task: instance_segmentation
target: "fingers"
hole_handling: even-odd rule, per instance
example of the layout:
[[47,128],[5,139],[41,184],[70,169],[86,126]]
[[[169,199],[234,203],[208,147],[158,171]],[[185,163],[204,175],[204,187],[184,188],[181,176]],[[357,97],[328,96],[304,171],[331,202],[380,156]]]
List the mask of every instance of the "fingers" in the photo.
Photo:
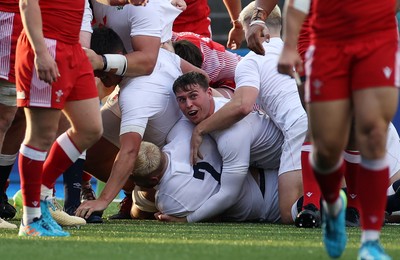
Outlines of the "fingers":
[[58,77],[60,77],[60,73],[59,73],[57,65],[55,64],[53,68],[46,70],[41,70],[37,72],[39,76],[39,79],[44,81],[49,84],[51,84],[57,81]]
[[90,217],[94,210],[92,208],[88,208],[90,209],[87,209],[87,211],[84,217],[86,219],[88,219]]
[[197,157],[196,153],[192,150],[191,151],[190,158],[190,162],[192,166],[196,164],[197,162],[197,158],[195,157]]
[[160,214],[161,216],[161,212],[158,212],[154,213],[155,220],[156,218],[158,221]]
[[156,218],[157,220],[162,221],[169,221],[168,215],[165,215],[159,212],[157,213],[159,213]]
[[85,218],[85,219],[89,218],[91,214],[92,214],[94,210],[87,204],[87,200],[80,205],[76,211],[75,215],[79,217]]
[[200,151],[197,152],[197,157],[201,159],[204,159]]

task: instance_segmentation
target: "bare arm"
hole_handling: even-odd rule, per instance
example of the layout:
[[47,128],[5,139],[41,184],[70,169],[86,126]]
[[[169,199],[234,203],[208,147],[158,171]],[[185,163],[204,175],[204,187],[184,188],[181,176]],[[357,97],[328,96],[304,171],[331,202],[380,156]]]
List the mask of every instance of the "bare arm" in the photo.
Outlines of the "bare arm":
[[[149,75],[153,72],[158,56],[159,49],[161,44],[161,41],[159,37],[145,36],[134,36],[131,41],[134,51],[125,55],[127,59],[127,69],[124,76],[134,77],[138,76]],[[92,64],[94,70],[102,70],[104,66],[102,56],[97,54],[91,50],[86,50],[86,54],[87,54]]]
[[238,18],[242,8],[240,0],[223,0],[229,14],[231,20],[232,26],[231,30],[229,32],[228,37],[227,48],[234,49],[239,49],[243,40],[244,40],[244,33],[242,25],[238,20]]
[[112,201],[120,191],[128,179],[131,174],[133,170],[136,159],[139,151],[142,138],[139,133],[128,133],[121,135],[120,139],[121,147],[119,153],[118,153],[111,171],[111,174],[103,190],[98,199],[91,201],[86,201],[80,205],[76,212],[76,215],[87,218],[95,211],[100,211],[105,209]]
[[[262,45],[262,42],[265,38],[265,31],[264,31],[266,27],[259,24],[255,24],[251,26],[250,26],[247,34],[246,35],[246,39],[248,47],[251,50],[258,54],[263,55],[265,54],[265,51]],[[278,0],[256,0],[255,2],[255,6],[260,8],[263,10],[260,15],[268,15],[274,8],[278,2]],[[260,19],[264,21],[266,21],[266,16],[265,19]]]
[[284,47],[281,54],[278,64],[278,71],[283,74],[286,74],[290,76],[295,77],[294,68],[298,71],[302,70],[302,62],[297,50],[298,37],[301,29],[302,24],[307,14],[295,8],[291,5],[285,3],[284,16],[285,17],[284,23],[284,33],[283,37],[284,41]]
[[91,34],[90,32],[84,31],[80,31],[80,43],[82,46],[82,47],[86,48],[90,48]]
[[199,148],[202,142],[202,136],[210,133],[217,130],[222,130],[228,128],[234,124],[242,119],[251,112],[256,101],[258,94],[258,89],[253,87],[241,87],[236,90],[235,94],[232,99],[216,112],[209,117],[198,124],[194,129],[192,134],[191,143],[191,160],[192,164],[195,164],[197,160],[197,156],[202,157],[199,153]]
[[20,0],[20,7],[21,17],[26,34],[34,52],[35,56],[34,62],[37,73],[40,79],[48,83],[55,82],[60,75],[58,69],[57,65],[54,59],[50,54],[47,49],[43,33],[43,29],[41,12],[38,0]]

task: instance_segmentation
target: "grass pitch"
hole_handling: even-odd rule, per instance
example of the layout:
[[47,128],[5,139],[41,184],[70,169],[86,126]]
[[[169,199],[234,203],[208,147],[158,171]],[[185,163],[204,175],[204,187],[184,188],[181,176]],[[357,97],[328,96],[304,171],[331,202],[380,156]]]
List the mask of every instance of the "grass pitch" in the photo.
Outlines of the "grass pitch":
[[[286,260],[297,259],[329,259],[323,247],[321,236],[321,229],[300,229],[293,226],[266,224],[242,223],[216,223],[176,224],[153,221],[119,220],[106,221],[102,224],[90,224],[83,226],[79,229],[73,228],[68,229],[72,236],[67,238],[21,238],[17,236],[17,230],[8,230],[0,229],[0,260],[17,259],[66,259],[70,260],[93,259],[149,259],[153,260],[186,259],[190,260],[203,259],[249,259],[282,259]],[[395,259],[400,259],[400,226],[394,225],[386,225],[383,229],[381,241],[388,253]],[[356,259],[360,237],[360,232],[358,228],[348,228],[349,241],[346,250],[341,259]],[[103,216],[105,218],[118,210],[114,202],[105,212]],[[20,214],[12,222],[19,225]]]

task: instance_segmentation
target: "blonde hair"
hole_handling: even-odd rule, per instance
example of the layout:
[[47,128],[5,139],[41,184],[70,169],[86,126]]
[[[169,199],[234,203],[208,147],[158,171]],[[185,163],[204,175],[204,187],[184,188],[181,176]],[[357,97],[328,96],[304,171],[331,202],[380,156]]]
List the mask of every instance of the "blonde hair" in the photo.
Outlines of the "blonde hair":
[[159,147],[152,143],[143,141],[141,143],[139,152],[137,158],[135,162],[135,166],[133,171],[133,175],[135,176],[142,177],[147,177],[149,176],[158,169],[161,163],[162,153]]
[[[251,1],[245,8],[244,7],[240,14],[238,19],[244,27],[249,25],[251,21],[252,16],[255,9],[255,1]],[[277,4],[268,16],[265,22],[268,27],[280,27],[282,24],[281,10]]]

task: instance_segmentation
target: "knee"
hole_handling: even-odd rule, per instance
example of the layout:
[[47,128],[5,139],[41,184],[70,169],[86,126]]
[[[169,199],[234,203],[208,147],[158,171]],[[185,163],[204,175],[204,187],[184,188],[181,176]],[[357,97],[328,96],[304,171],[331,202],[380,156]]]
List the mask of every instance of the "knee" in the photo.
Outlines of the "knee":
[[91,144],[91,145],[98,141],[101,137],[103,133],[103,128],[101,124],[98,125],[94,126],[93,126],[87,130],[85,134],[87,137],[87,138]]
[[15,113],[13,112],[3,112],[5,113],[1,113],[0,118],[0,132],[5,133],[10,127],[13,121]]
[[335,166],[338,162],[339,161],[342,154],[343,149],[341,146],[340,148],[335,146],[327,146],[323,147],[320,147],[316,149],[314,149],[312,160],[314,165],[321,169],[329,169]]

